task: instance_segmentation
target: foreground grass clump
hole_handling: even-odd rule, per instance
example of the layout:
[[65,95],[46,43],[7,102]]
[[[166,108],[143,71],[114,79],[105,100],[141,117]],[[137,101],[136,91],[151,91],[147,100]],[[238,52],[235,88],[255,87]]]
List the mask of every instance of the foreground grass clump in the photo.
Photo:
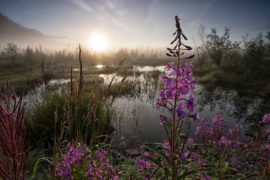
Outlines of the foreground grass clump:
[[[109,87],[104,87],[96,86],[95,83],[84,83],[83,76],[81,54],[81,50],[79,47],[79,58],[80,70],[79,72],[77,86],[74,86],[73,75],[71,70],[69,89],[67,89],[61,93],[57,92],[45,94],[45,95],[39,103],[36,103],[32,110],[28,115],[30,122],[29,130],[26,142],[31,148],[30,157],[31,157],[30,164],[35,164],[33,171],[30,166],[27,170],[33,173],[32,177],[34,177],[38,168],[39,162],[42,161],[42,168],[46,168],[44,161],[49,162],[46,167],[54,169],[56,165],[55,163],[58,159],[68,142],[74,142],[74,141],[89,145],[94,145],[103,142],[107,142],[109,139],[109,134],[113,131],[113,127],[111,125],[112,113],[109,104],[113,102],[108,94]],[[35,152],[40,151],[47,156],[46,158],[38,156]],[[40,171],[38,171],[38,175],[40,176]]]
[[4,179],[24,179],[26,172],[27,161],[28,159],[27,153],[25,153],[25,135],[26,137],[28,123],[23,119],[24,111],[24,106],[22,103],[23,93],[18,99],[15,94],[11,94],[8,83],[7,82],[7,86],[2,85],[2,91],[0,95],[0,177]]
[[50,94],[44,98],[44,99],[41,103],[37,104],[31,115],[30,126],[30,130],[28,136],[28,143],[36,147],[43,145],[52,152],[56,153],[60,152],[62,143],[74,141],[82,142],[86,144],[93,144],[98,143],[97,137],[101,135],[107,135],[112,132],[111,121],[111,114],[107,103],[109,96],[107,96],[106,91],[102,88],[98,88],[93,85],[88,93],[89,88],[84,88],[83,73],[83,69],[81,53],[81,49],[79,45],[79,75],[77,85],[77,87],[74,87],[73,76],[73,71],[71,67],[70,80],[70,88],[62,94]]
[[55,143],[60,143],[63,141],[68,141],[77,140],[88,144],[92,144],[96,141],[95,137],[101,135],[106,134],[110,134],[112,132],[110,111],[108,107],[106,107],[104,100],[100,99],[97,95],[94,97],[89,94],[82,94],[79,105],[75,97],[72,97],[68,95],[64,95],[54,94],[46,97],[43,102],[37,105],[33,111],[31,116],[30,127],[28,135],[28,142],[34,147],[38,147],[42,145],[48,148],[52,148]]

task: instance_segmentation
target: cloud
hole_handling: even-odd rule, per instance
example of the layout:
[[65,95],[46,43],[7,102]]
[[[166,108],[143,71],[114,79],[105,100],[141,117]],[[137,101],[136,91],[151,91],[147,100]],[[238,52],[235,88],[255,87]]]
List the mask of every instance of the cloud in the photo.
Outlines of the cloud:
[[84,0],[69,0],[80,8],[90,12],[94,11],[93,10]]

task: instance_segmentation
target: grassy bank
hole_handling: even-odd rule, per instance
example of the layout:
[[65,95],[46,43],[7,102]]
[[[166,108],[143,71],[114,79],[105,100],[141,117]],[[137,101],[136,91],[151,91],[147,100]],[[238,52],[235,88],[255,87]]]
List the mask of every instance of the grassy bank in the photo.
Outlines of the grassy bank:
[[196,77],[198,77],[200,83],[206,86],[205,87],[209,89],[213,89],[216,87],[221,87],[225,89],[233,89],[237,91],[240,96],[255,96],[265,98],[270,98],[270,83],[269,79],[270,75],[270,57],[264,59],[253,67],[247,67],[244,63],[237,66],[231,67],[230,68],[228,64],[224,64],[220,66],[217,65],[208,61],[202,65],[194,64],[193,71]]

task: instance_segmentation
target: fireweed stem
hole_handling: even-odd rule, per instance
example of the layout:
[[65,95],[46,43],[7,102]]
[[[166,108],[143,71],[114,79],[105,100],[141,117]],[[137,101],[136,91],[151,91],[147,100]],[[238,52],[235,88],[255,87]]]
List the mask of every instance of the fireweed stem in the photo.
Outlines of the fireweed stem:
[[[176,74],[176,80],[175,78],[176,84],[176,92],[174,98],[173,114],[173,118],[171,132],[171,140],[170,144],[171,150],[171,159],[172,165],[171,163],[172,169],[172,180],[176,179],[177,171],[177,162],[175,165],[175,154],[176,154],[175,150],[175,146],[176,146],[179,144],[175,142],[175,137],[177,133],[176,132],[176,110],[177,106],[178,92],[178,83],[179,73]],[[177,62],[177,72],[179,72],[180,68],[180,52],[181,38],[181,34],[180,34],[176,36],[178,36],[178,44],[179,42],[177,53],[178,51]],[[178,17],[176,17],[176,22],[178,21]],[[179,24],[179,30],[180,28],[180,24],[177,23],[178,26]],[[181,130],[182,129],[179,129],[179,133]],[[178,123],[177,124],[178,126]],[[177,139],[176,140],[177,142]]]

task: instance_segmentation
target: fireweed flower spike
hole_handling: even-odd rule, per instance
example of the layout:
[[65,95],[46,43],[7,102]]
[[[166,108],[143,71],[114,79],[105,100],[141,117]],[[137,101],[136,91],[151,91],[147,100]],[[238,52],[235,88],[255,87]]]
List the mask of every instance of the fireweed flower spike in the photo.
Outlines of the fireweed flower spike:
[[188,59],[192,59],[193,55],[188,57],[183,57],[180,55],[184,55],[184,51],[188,51],[192,49],[192,48],[182,43],[182,39],[187,40],[186,36],[184,35],[180,26],[180,19],[175,15],[176,29],[174,34],[174,38],[171,44],[174,48],[167,48],[168,52],[166,53],[168,57],[176,58],[177,62],[171,62],[166,65],[165,69],[168,75],[160,78],[163,84],[160,88],[160,96],[157,102],[156,108],[164,107],[169,111],[170,117],[166,117],[165,115],[160,115],[160,124],[164,126],[167,135],[169,147],[169,152],[165,153],[170,155],[171,162],[170,166],[172,171],[172,179],[176,179],[177,171],[177,163],[175,160],[175,155],[178,151],[178,147],[184,146],[185,142],[180,140],[178,137],[181,131],[182,122],[185,117],[190,117],[196,120],[197,118],[197,114],[193,112],[196,105],[194,98],[194,91],[193,93],[194,85],[197,80],[192,77],[191,71],[191,67]]
[[[196,120],[198,117],[194,109],[196,105],[193,89],[197,80],[193,78],[191,66],[188,60],[194,56],[191,56],[182,59],[183,51],[193,49],[182,43],[182,39],[187,39],[183,33],[180,24],[179,19],[176,15],[175,19],[176,23],[176,31],[174,34],[174,39],[171,43],[174,48],[168,48],[167,56],[178,59],[177,61],[168,63],[165,67],[166,74],[159,77],[162,84],[160,88],[160,94],[156,104],[156,108],[165,108],[168,113],[160,114],[160,124],[164,127],[166,134],[166,140],[163,144],[163,146],[156,149],[152,147],[144,146],[146,150],[148,149],[150,153],[142,153],[142,157],[137,159],[136,163],[139,169],[138,172],[143,175],[144,179],[184,179],[188,176],[194,179],[211,179],[211,177],[220,179],[237,177],[241,179],[247,179],[254,176],[263,179],[270,177],[270,114],[266,114],[258,124],[261,128],[259,132],[248,142],[241,141],[242,131],[246,130],[242,125],[237,124],[232,128],[227,130],[226,121],[222,116],[222,113],[217,113],[211,121],[208,121],[204,118],[200,120],[194,134],[194,138],[188,138],[188,134],[183,134],[182,128],[183,120],[189,118]],[[156,174],[159,169],[164,171],[157,176]]]
[[[168,52],[165,54],[168,56],[176,59],[176,62],[170,62],[165,66],[165,70],[167,71],[166,75],[160,77],[162,84],[160,88],[160,96],[157,101],[156,108],[164,108],[168,110],[169,116],[162,114],[160,116],[160,124],[165,128],[166,134],[168,140],[164,143],[165,155],[170,159],[170,163],[165,159],[162,164],[170,166],[171,171],[170,175],[172,179],[177,179],[177,155],[180,147],[183,148],[186,142],[180,138],[181,129],[184,118],[189,117],[195,120],[197,119],[197,114],[193,112],[196,105],[194,98],[194,91],[193,93],[194,85],[197,80],[192,77],[191,71],[191,67],[188,59],[192,59],[193,55],[188,57],[181,57],[184,55],[184,51],[188,51],[193,48],[183,44],[182,39],[187,40],[186,36],[184,35],[180,26],[180,19],[175,15],[176,29],[174,35],[173,33],[174,38],[171,44],[174,48],[167,48]],[[139,168],[139,172],[142,172],[145,167],[150,165],[140,159],[138,159],[137,164]],[[145,180],[149,178],[149,173],[144,176]]]

